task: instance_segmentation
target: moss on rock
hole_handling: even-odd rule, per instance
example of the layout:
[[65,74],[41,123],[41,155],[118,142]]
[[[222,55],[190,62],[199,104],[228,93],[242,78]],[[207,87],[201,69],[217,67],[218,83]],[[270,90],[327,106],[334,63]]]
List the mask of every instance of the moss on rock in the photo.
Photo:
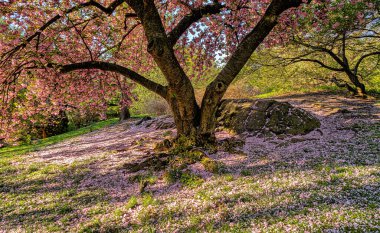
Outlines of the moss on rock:
[[278,135],[283,134],[289,134],[293,135],[306,134],[321,126],[318,119],[304,110],[294,107],[288,103],[278,102],[274,100],[255,100],[241,99],[239,100],[224,100],[219,107],[217,114],[219,125],[224,128],[233,130],[237,133],[249,132],[255,134],[262,133],[266,135],[270,133]]

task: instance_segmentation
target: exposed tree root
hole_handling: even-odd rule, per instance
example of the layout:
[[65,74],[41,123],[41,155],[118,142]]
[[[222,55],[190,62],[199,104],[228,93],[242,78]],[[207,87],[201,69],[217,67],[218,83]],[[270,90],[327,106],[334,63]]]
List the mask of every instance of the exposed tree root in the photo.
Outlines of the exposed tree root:
[[150,155],[145,157],[141,160],[137,162],[124,164],[123,167],[129,172],[136,172],[142,170],[153,170],[157,171],[165,169],[166,167],[169,163],[169,159],[172,155],[164,153],[158,153],[160,154]]
[[[206,171],[214,173],[220,173],[226,171],[225,166],[223,163],[216,161],[210,158],[209,154],[215,151],[199,147],[195,147],[193,142],[194,141],[181,137],[173,141],[165,140],[157,145],[155,149],[156,151],[160,151],[153,155],[146,156],[137,162],[124,164],[124,168],[129,172],[136,172],[142,170],[159,171],[166,170],[166,174],[170,174],[173,179],[181,174],[183,170],[187,170],[188,166],[200,162]],[[225,141],[222,142],[221,146],[235,151],[234,147],[241,146],[242,142],[238,140],[234,140],[232,143]],[[143,185],[143,191],[147,185]],[[213,148],[217,149],[216,144]]]

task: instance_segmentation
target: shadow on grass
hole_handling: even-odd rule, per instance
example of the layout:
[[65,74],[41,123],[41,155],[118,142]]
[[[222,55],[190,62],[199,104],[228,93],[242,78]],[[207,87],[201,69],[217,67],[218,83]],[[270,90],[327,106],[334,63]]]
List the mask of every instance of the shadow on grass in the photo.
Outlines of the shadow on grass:
[[[115,177],[119,171],[115,171],[101,174],[98,167],[91,166],[92,160],[75,166],[54,168],[50,171],[42,172],[42,176],[37,175],[44,168],[28,170],[29,174],[36,176],[25,180],[21,173],[17,180],[14,174],[9,174],[7,178],[2,177],[0,189],[0,196],[7,197],[6,201],[11,200],[7,205],[1,205],[0,212],[2,216],[0,222],[5,222],[9,227],[28,226],[30,231],[35,229],[37,224],[58,226],[56,222],[63,222],[62,227],[70,226],[71,222],[83,218],[82,209],[90,209],[102,203],[112,203],[112,198],[107,195],[107,188],[118,188],[122,181],[116,181],[107,185],[107,180],[102,183],[94,183],[93,186],[81,187],[82,183],[96,176]],[[229,223],[233,223],[245,229],[250,229],[250,222],[260,222],[264,220],[272,223],[285,222],[295,216],[301,216],[309,214],[309,208],[320,208],[329,209],[333,206],[350,207],[357,209],[378,208],[380,203],[379,195],[380,183],[371,183],[357,187],[346,186],[343,191],[336,188],[342,183],[353,183],[354,179],[342,179],[338,177],[331,181],[320,180],[308,187],[283,189],[279,192],[262,193],[258,192],[253,195],[248,193],[232,196],[220,197],[211,201],[217,205],[213,209],[226,208],[225,215],[222,219],[213,221],[208,225],[214,230],[228,230]],[[178,218],[187,219],[200,214],[189,209],[188,211],[179,213],[165,213],[170,215],[166,216],[164,212],[154,213],[145,215],[143,223],[126,226],[117,222],[110,226],[95,222],[88,224],[87,228],[93,230],[106,229],[111,232],[129,231],[131,226],[134,229],[143,229],[148,226],[154,228],[156,224],[163,224],[169,219]],[[284,195],[296,196],[304,192],[312,193],[310,197],[295,200],[281,204],[276,204],[254,209],[248,208],[234,216],[229,209],[240,203],[247,203],[247,206],[263,198],[269,198]],[[205,226],[201,218],[199,222],[177,229],[180,232],[203,231]],[[295,167],[284,167],[280,166],[271,171],[264,171],[268,174],[284,171],[293,171]],[[328,193],[319,192],[322,187],[334,190]],[[125,203],[133,193],[129,193],[127,197],[117,200]],[[256,177],[263,173],[257,172],[253,168],[252,175]],[[314,166],[303,166],[304,170],[314,170]],[[330,229],[334,226],[327,224],[320,229]],[[351,226],[341,226],[342,229],[350,229]],[[370,226],[361,226],[368,230],[372,230]],[[172,189],[173,194],[178,190]],[[207,211],[205,208],[198,211]],[[378,172],[373,174],[379,176]],[[239,186],[238,182],[234,185]]]
[[93,187],[86,189],[80,189],[79,184],[85,179],[94,175],[92,171],[88,169],[88,162],[69,167],[56,166],[46,170],[44,166],[30,170],[26,169],[20,170],[14,174],[3,175],[0,179],[0,196],[3,200],[0,206],[0,223],[5,222],[7,226],[14,228],[16,226],[27,226],[33,228],[38,224],[47,225],[51,224],[55,225],[57,221],[65,218],[69,215],[77,215],[84,208],[89,208],[98,204],[109,200],[105,189]]
[[[259,224],[265,221],[270,224],[293,224],[300,220],[308,214],[318,216],[312,211],[323,213],[324,211],[328,212],[330,209],[343,211],[331,217],[343,223],[338,224],[332,223],[320,223],[319,229],[323,231],[328,230],[338,230],[343,231],[355,228],[340,219],[342,213],[347,209],[352,209],[356,211],[372,211],[374,214],[380,206],[380,184],[376,182],[356,187],[346,187],[342,190],[335,188],[339,182],[352,183],[354,179],[342,179],[331,182],[321,181],[320,185],[325,186],[324,188],[332,190],[331,192],[322,192],[319,185],[314,185],[301,188],[295,188],[283,189],[280,193],[276,192],[258,194],[254,195],[245,194],[232,197],[222,197],[213,201],[218,204],[213,209],[226,208],[222,218],[215,221],[211,221],[207,229],[217,231],[233,230],[230,224],[231,223],[238,228],[234,230],[252,229],[252,224]],[[247,208],[237,214],[227,209],[230,206],[247,203],[247,207],[258,201],[265,196],[274,200],[283,195],[292,196],[296,197],[292,201],[281,204],[274,204],[267,207]],[[178,229],[179,232],[185,232],[204,231],[206,228],[199,222]],[[361,230],[367,231],[377,230],[376,226],[364,224],[359,226]],[[181,214],[181,218],[190,218],[198,213],[187,212]],[[300,224],[302,232],[304,229],[308,231],[312,228],[308,224],[307,219],[304,225]],[[311,193],[309,197],[305,198],[298,197],[302,193]],[[157,216],[156,220],[168,218],[172,218],[174,216]],[[359,216],[354,216],[358,213],[352,213],[354,218]],[[364,216],[364,218],[372,218],[369,216]],[[371,220],[376,220],[374,215]],[[135,225],[136,229],[141,226]],[[323,222],[323,216],[321,216],[322,222]],[[271,229],[276,231],[276,228]],[[346,212],[345,214],[351,214]]]

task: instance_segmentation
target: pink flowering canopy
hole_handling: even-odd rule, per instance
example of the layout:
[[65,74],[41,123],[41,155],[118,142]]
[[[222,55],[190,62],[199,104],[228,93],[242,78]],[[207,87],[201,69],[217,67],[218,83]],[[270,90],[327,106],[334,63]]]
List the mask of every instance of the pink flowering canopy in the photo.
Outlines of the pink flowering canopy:
[[[93,69],[86,69],[70,73],[62,73],[60,69],[62,65],[93,61],[107,62],[120,65],[134,72],[133,75],[147,74],[157,66],[149,51],[143,23],[128,1],[118,0],[51,0],[47,1],[35,0],[2,0],[0,4],[0,66],[1,101],[0,112],[1,137],[10,137],[17,126],[34,122],[34,116],[39,114],[44,116],[58,114],[61,109],[70,106],[80,107],[89,106],[102,113],[106,107],[106,102],[118,92],[123,94],[123,105],[130,104],[131,83],[126,81],[117,74]],[[154,3],[160,15],[169,43],[173,45],[175,55],[184,72],[200,75],[215,63],[224,64],[231,58],[238,46],[262,18],[272,0],[173,0],[156,0]],[[307,19],[318,25],[326,24],[330,21],[328,13],[332,9],[338,9],[343,4],[371,4],[372,1],[358,0],[343,0],[329,1],[316,0],[309,4],[304,4],[300,7],[285,11],[278,21],[278,25],[264,41],[265,45],[269,46],[287,42],[290,30],[299,27],[301,21]],[[334,24],[342,21],[334,19]]]

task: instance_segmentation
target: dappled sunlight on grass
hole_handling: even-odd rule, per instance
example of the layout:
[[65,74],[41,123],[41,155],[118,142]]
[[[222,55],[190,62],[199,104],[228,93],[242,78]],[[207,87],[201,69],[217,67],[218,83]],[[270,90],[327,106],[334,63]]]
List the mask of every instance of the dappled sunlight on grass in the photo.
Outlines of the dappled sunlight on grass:
[[[176,171],[171,172],[143,170],[134,173],[125,171],[125,163],[137,161],[151,151],[155,144],[168,135],[173,135],[174,129],[158,130],[148,122],[137,125],[135,120],[128,121],[42,148],[27,155],[5,154],[3,149],[0,158],[0,227],[6,231],[81,232],[214,232],[307,232],[364,232],[375,232],[380,230],[380,159],[379,154],[380,126],[378,120],[363,122],[361,118],[350,117],[362,114],[362,109],[352,108],[352,114],[342,113],[320,115],[323,125],[319,130],[307,135],[281,138],[262,138],[247,136],[243,147],[225,148],[209,157],[224,164],[224,171],[217,174],[210,173],[201,162],[193,164],[176,179]],[[220,139],[239,136],[220,131]]]
[[30,231],[46,229],[47,230],[64,230],[64,224],[71,224],[70,218],[77,218],[82,210],[100,202],[107,200],[106,192],[101,189],[96,189],[80,190],[78,185],[89,171],[86,167],[90,161],[67,165],[56,165],[32,164],[28,165],[24,164],[17,165],[13,165],[14,169],[11,173],[3,173],[1,178],[0,195],[0,210],[2,217],[1,222],[7,222],[8,226],[12,225],[17,226],[24,225]]
[[286,171],[265,175],[255,175],[248,177],[232,177],[228,175],[214,177],[206,183],[194,190],[185,190],[175,195],[169,194],[160,198],[161,202],[159,207],[146,208],[139,206],[133,211],[128,211],[126,214],[133,230],[154,228],[169,232],[178,229],[182,231],[223,230],[232,230],[249,232],[253,229],[260,231],[284,231],[288,230],[297,231],[312,231],[332,229],[338,229],[343,230],[347,228],[368,229],[375,229],[379,216],[378,211],[380,199],[378,195],[379,189],[379,167],[352,166],[331,168],[318,171],[296,172]]

